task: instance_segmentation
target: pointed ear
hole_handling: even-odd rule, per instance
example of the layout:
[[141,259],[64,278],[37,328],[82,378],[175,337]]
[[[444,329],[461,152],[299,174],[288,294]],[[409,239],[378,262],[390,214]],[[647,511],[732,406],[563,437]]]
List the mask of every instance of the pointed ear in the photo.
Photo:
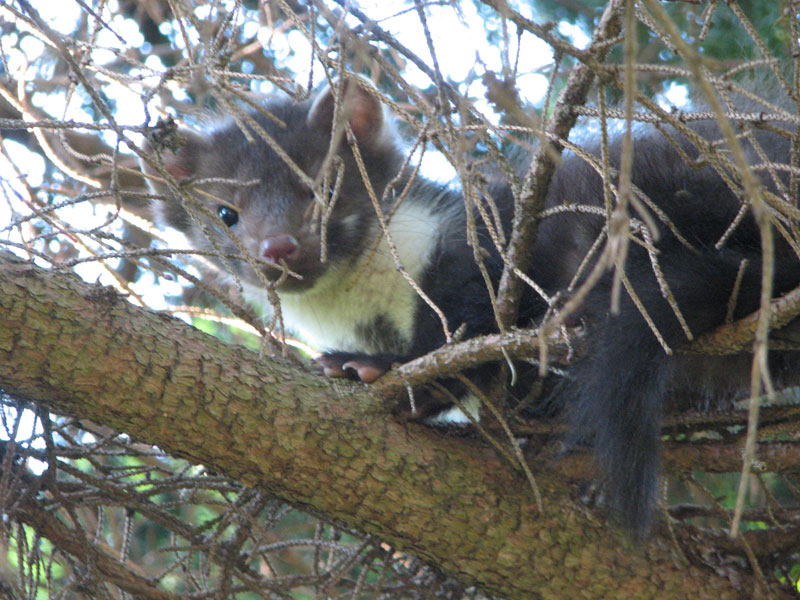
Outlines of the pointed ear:
[[[377,90],[371,81],[359,76],[345,81],[342,87],[342,116],[348,122],[359,145],[368,146],[380,143],[388,127],[388,120],[382,103],[378,100],[377,96],[367,90]],[[319,92],[312,105],[307,118],[308,125],[328,132],[332,131],[334,112],[334,92],[329,85]]]
[[193,228],[193,222],[180,201],[174,197],[160,170],[156,168],[156,163],[163,162],[164,169],[178,181],[197,176],[202,157],[210,151],[210,144],[202,134],[187,128],[173,128],[163,131],[156,129],[157,134],[146,140],[143,149],[150,161],[140,157],[140,164],[148,186],[153,193],[163,197],[162,199],[153,198],[150,202],[152,215],[156,224],[161,227],[172,227],[186,234]]
[[[206,138],[200,133],[188,128],[182,127],[152,140],[147,138],[142,150],[154,161],[161,160],[166,171],[179,181],[196,176],[201,157],[209,150],[209,144]],[[158,169],[149,161],[140,158],[141,167],[148,185],[153,192],[159,194],[168,194],[168,187]]]

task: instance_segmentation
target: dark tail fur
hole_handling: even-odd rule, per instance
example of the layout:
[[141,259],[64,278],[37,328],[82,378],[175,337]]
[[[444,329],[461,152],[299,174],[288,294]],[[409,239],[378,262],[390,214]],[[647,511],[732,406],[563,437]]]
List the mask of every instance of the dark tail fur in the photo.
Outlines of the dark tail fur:
[[[572,425],[571,443],[593,445],[608,507],[613,517],[640,540],[648,530],[657,498],[662,413],[672,391],[677,369],[684,369],[676,352],[689,343],[672,309],[661,294],[647,256],[635,249],[626,264],[626,274],[653,322],[674,354],[668,355],[627,293],[623,289],[619,314],[609,315],[609,281],[605,282],[592,291],[586,301],[585,316],[589,324],[588,345],[583,359],[571,367],[568,378],[555,390],[556,403],[565,407]],[[731,294],[743,254],[731,251],[701,256],[674,249],[661,253],[659,264],[674,296],[694,336],[710,331],[724,323]],[[736,318],[758,309],[760,293],[760,256],[754,252],[737,297]],[[748,375],[739,369],[737,373],[702,373],[704,380],[689,383],[697,393],[721,394],[710,380],[730,377],[745,381]],[[795,260],[776,274],[776,294],[790,289],[799,279]],[[698,402],[716,404],[720,398],[698,398]],[[725,369],[725,359],[715,360],[716,369]]]

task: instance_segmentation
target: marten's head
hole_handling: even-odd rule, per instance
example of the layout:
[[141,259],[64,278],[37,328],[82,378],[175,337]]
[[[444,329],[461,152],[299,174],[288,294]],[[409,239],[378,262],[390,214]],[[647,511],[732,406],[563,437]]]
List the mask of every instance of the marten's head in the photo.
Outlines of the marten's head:
[[[151,160],[142,160],[143,171],[154,194],[153,211],[160,226],[170,226],[184,233],[195,248],[220,254],[210,259],[222,271],[232,270],[245,284],[262,287],[265,281],[277,281],[284,273],[283,264],[291,271],[278,288],[283,291],[308,290],[327,270],[343,267],[363,250],[370,225],[376,218],[364,175],[379,202],[389,181],[396,176],[403,162],[396,136],[372,83],[356,77],[323,89],[301,103],[288,98],[266,101],[259,110],[249,109],[238,121],[228,117],[207,133],[181,127],[169,144],[151,138],[144,147]],[[363,160],[364,174],[359,169],[353,144]]]

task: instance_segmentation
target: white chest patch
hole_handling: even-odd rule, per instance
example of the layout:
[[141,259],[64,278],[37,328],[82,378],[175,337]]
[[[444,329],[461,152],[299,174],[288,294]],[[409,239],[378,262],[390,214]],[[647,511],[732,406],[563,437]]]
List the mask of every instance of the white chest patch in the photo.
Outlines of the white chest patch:
[[[356,352],[405,352],[412,339],[415,314],[420,298],[398,269],[387,242],[376,225],[376,231],[380,240],[376,248],[374,243],[368,245],[364,255],[353,263],[332,268],[322,276],[313,288],[300,293],[279,293],[283,318],[287,330],[297,334],[307,343],[319,350],[338,350]],[[389,234],[397,252],[400,263],[408,274],[418,283],[428,264],[432,253],[438,241],[443,216],[432,214],[428,208],[415,203],[406,202],[401,205],[389,222]],[[398,339],[387,340],[380,337],[364,336],[364,330],[378,322],[389,324],[397,333]],[[264,291],[247,285],[244,293],[249,302],[263,306]]]

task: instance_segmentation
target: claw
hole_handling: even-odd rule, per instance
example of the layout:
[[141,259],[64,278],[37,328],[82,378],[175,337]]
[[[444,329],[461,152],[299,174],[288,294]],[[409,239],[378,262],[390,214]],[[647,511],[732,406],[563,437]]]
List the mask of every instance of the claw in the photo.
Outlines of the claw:
[[342,370],[351,369],[356,371],[360,380],[366,383],[372,383],[384,374],[387,370],[369,364],[365,364],[357,361],[350,361],[342,365]]
[[317,358],[317,363],[321,366],[325,376],[335,378],[345,378],[358,379],[366,383],[374,382],[391,368],[391,362],[380,356],[351,354],[345,353],[331,353]]
[[347,377],[347,373],[344,369],[337,366],[327,366],[323,365],[323,372],[326,377],[337,378],[342,378]]

